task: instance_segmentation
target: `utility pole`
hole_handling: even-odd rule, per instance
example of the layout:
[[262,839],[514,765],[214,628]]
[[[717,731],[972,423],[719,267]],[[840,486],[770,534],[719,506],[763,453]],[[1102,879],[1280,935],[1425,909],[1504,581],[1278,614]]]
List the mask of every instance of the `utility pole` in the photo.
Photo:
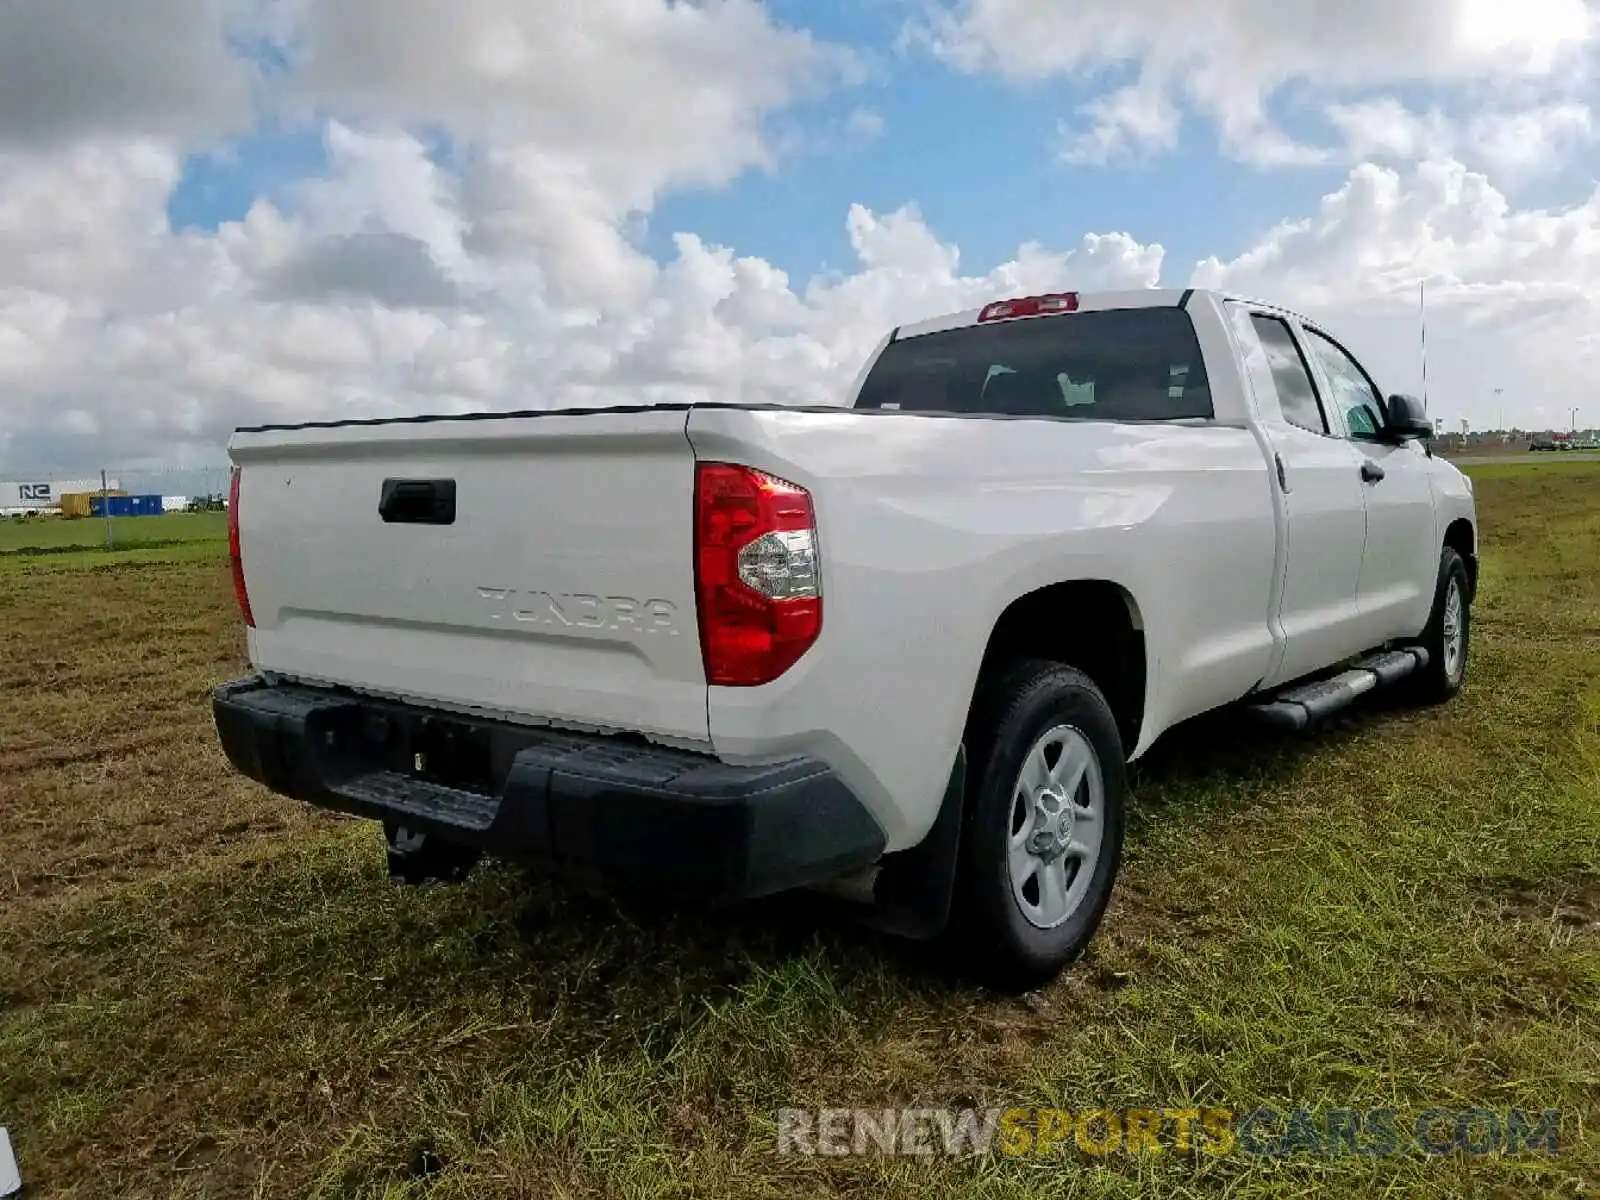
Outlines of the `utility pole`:
[[109,552],[113,547],[113,529],[111,511],[108,492],[107,473],[103,467],[100,473],[102,508],[106,532],[106,548]]
[[1428,393],[1426,333],[1425,280],[1419,280],[1419,289],[1420,342],[1423,402],[1424,410],[1427,411]]

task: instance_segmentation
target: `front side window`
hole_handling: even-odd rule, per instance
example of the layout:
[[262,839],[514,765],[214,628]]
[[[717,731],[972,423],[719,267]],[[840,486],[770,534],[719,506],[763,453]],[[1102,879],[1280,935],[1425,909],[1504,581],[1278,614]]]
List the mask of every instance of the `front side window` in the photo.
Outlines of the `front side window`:
[[1073,313],[964,327],[897,340],[886,347],[864,381],[856,408],[1123,421],[1151,421],[1212,417],[1212,401],[1202,353],[1189,313],[1172,306]]
[[1385,424],[1385,411],[1379,394],[1364,371],[1348,353],[1330,339],[1314,330],[1308,330],[1308,348],[1320,363],[1332,390],[1332,401],[1342,415],[1349,438],[1356,440],[1377,440]]

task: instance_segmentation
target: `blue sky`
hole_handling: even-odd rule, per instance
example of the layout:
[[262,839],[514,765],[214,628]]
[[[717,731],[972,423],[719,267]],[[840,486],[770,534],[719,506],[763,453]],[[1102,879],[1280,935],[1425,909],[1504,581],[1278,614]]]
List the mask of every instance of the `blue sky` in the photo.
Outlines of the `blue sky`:
[[[1169,268],[1185,272],[1203,255],[1237,253],[1288,212],[1309,209],[1344,173],[1338,168],[1303,170],[1264,183],[1261,170],[1221,158],[1200,121],[1191,121],[1175,153],[1105,166],[1064,162],[1056,151],[1062,117],[1089,98],[1094,88],[1068,80],[1039,82],[1020,90],[990,77],[960,73],[925,55],[896,49],[900,28],[893,3],[821,7],[786,0],[768,5],[778,17],[827,41],[852,46],[862,58],[862,79],[774,118],[769,124],[774,143],[789,152],[771,167],[753,166],[725,185],[667,190],[641,223],[640,246],[659,259],[671,258],[673,234],[686,231],[780,266],[799,284],[817,272],[855,269],[844,225],[852,202],[883,212],[914,202],[938,235],[961,246],[964,267],[980,269],[1009,258],[1023,241],[1068,246],[1089,231],[1117,231],[1167,247]],[[257,131],[190,154],[167,209],[174,228],[214,231],[221,222],[240,220],[258,196],[293,207],[293,185],[327,170],[322,125],[309,122]],[[851,132],[851,120],[863,113],[882,123],[882,132],[866,138]]]
[[[724,186],[666,188],[636,226],[638,246],[660,260],[672,257],[672,236],[684,230],[782,267],[798,285],[815,273],[854,269],[843,218],[852,202],[883,212],[914,202],[937,235],[961,246],[964,267],[981,269],[1009,257],[1023,241],[1068,246],[1087,231],[1116,231],[1166,247],[1168,273],[1183,275],[1205,255],[1232,258],[1289,215],[1307,213],[1345,176],[1345,162],[1285,170],[1242,162],[1221,153],[1205,118],[1185,112],[1176,146],[1168,153],[1099,164],[1066,161],[1059,152],[1063,122],[1099,93],[1135,78],[1134,63],[1024,82],[959,70],[907,43],[906,30],[922,9],[904,0],[821,6],[794,0],[768,0],[774,21],[851,50],[858,64],[853,78],[828,94],[802,102],[768,122],[782,157],[770,167],[752,166]],[[208,230],[242,217],[253,200],[264,196],[292,209],[294,183],[320,175],[328,167],[321,126],[313,120],[254,132],[189,156],[167,209],[174,228]],[[1556,162],[1534,179],[1501,181],[1508,197],[1532,207],[1581,202],[1594,187],[1600,159],[1591,153]],[[1410,81],[1354,94],[1392,96],[1419,112],[1436,105],[1459,117],[1462,97]],[[1268,112],[1289,134],[1327,139],[1330,127],[1315,114],[1269,96]],[[867,114],[883,131],[867,138],[851,132],[851,121]],[[281,54],[269,47],[261,51],[273,72],[282,70]]]
[[[1184,269],[1206,254],[1236,252],[1272,226],[1289,207],[1309,208],[1342,173],[1336,170],[1302,171],[1263,190],[1259,170],[1221,160],[1198,140],[1156,161],[1098,167],[1064,162],[1052,153],[1058,109],[1045,104],[1023,106],[1001,85],[943,70],[900,70],[896,75],[778,122],[779,132],[802,144],[795,157],[768,168],[754,167],[724,186],[668,192],[647,216],[640,244],[658,259],[672,256],[672,235],[689,230],[712,242],[765,258],[801,281],[816,271],[854,269],[844,221],[852,202],[883,212],[914,202],[935,231],[960,245],[965,266],[978,267],[1005,260],[1025,241],[1067,245],[1087,231],[1119,231],[1166,246],[1171,266]],[[241,220],[257,196],[293,207],[293,185],[324,173],[327,159],[320,125],[253,134],[189,156],[167,207],[174,228],[214,231],[221,222]],[[883,119],[883,133],[859,142],[846,131],[850,117],[863,110]]]
[[1192,0],[882,0],[827,6],[788,0],[267,0],[159,0],[133,21],[85,23],[49,0],[23,0],[0,9],[0,462],[70,468],[217,462],[233,427],[262,421],[674,399],[833,403],[887,327],[994,299],[999,290],[1209,284],[1309,309],[1342,331],[1381,378],[1416,387],[1416,282],[1430,280],[1430,379],[1440,416],[1486,425],[1503,403],[1521,426],[1555,427],[1590,397],[1600,344],[1600,0],[1345,0],[1340,7],[1216,0],[1198,21]]

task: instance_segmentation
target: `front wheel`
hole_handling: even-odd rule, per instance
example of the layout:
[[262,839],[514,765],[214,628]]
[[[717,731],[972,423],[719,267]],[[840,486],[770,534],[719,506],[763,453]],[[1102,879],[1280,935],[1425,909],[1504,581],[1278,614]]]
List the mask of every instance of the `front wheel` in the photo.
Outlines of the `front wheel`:
[[1440,704],[1453,697],[1464,683],[1470,646],[1471,613],[1470,608],[1470,587],[1464,562],[1456,550],[1447,546],[1442,551],[1433,609],[1420,641],[1429,654],[1429,664],[1415,676],[1413,694],[1419,703]]
[[1126,792],[1125,759],[1116,721],[1102,693],[1085,674],[1064,665],[1034,661],[1020,664],[982,687],[970,734],[973,766],[959,861],[954,926],[967,965],[984,981],[1011,992],[1045,984],[1084,951],[1105,912],[1120,865]]

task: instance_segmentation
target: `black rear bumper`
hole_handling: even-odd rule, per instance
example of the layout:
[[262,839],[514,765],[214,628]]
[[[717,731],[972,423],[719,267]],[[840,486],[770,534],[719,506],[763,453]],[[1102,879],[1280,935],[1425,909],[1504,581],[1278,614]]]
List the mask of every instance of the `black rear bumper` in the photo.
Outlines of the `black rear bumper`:
[[633,740],[518,726],[323,689],[270,683],[258,677],[228,683],[214,692],[213,713],[224,752],[237,769],[278,793],[333,810],[396,823],[408,829],[503,857],[540,863],[554,873],[598,884],[710,900],[748,899],[827,879],[878,860],[884,849],[883,833],[862,805],[826,765],[805,758],[755,767],[730,766],[709,756]]

